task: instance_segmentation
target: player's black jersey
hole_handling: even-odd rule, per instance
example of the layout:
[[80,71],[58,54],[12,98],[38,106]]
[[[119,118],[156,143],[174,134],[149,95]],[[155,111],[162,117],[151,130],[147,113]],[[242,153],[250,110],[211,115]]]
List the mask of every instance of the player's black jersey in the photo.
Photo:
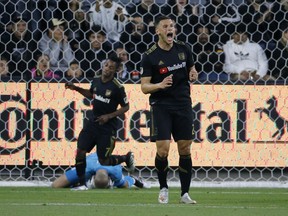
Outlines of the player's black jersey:
[[[95,119],[100,116],[102,115],[111,113],[116,111],[119,105],[122,107],[128,105],[128,101],[125,90],[123,84],[122,86],[116,78],[115,78],[108,82],[104,83],[102,82],[101,77],[98,77],[94,78],[91,84],[90,92],[93,93],[93,114]],[[111,124],[116,125],[116,118],[112,118],[114,119],[110,119],[108,123]]]
[[178,106],[187,105],[191,104],[190,92],[189,75],[189,70],[194,64],[191,48],[186,44],[180,41],[175,41],[172,48],[168,51],[162,49],[156,44],[155,44],[143,54],[142,63],[142,77],[151,77],[151,83],[159,83],[166,77],[173,74],[173,85],[170,87],[163,90],[160,90],[150,95],[150,104],[161,104],[165,105]]

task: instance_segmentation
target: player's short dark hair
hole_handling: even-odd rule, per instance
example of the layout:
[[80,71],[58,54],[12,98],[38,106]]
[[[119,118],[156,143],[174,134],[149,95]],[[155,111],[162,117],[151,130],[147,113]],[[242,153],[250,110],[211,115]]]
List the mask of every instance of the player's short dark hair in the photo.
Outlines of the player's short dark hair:
[[157,27],[162,20],[166,20],[171,19],[170,17],[161,15],[161,16],[156,17],[154,24],[155,27]]
[[116,63],[116,68],[118,71],[118,67],[119,68],[121,64],[121,60],[117,55],[116,53],[112,53],[108,56],[108,60],[110,60]]

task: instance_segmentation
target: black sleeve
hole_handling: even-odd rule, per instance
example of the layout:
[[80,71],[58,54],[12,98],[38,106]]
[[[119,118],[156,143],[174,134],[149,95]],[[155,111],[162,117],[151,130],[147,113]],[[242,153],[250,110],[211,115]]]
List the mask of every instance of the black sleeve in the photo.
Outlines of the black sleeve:
[[144,55],[143,53],[141,64],[141,77],[151,77],[152,75],[152,65],[149,59],[149,56],[145,53]]

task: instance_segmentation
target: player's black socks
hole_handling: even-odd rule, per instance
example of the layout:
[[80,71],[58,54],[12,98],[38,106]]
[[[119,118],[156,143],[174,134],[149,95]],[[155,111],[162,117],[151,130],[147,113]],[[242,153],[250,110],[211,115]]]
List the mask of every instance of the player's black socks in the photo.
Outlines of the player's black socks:
[[179,162],[179,176],[181,184],[181,196],[182,196],[187,192],[188,194],[189,190],[191,181],[192,173],[192,161],[190,153],[189,155],[180,155]]
[[164,187],[168,189],[167,180],[168,166],[168,162],[167,157],[161,157],[157,154],[156,153],[155,162],[155,167],[157,171],[158,179],[159,179],[160,189],[164,188]]
[[82,158],[76,158],[76,164],[75,162],[76,171],[79,181],[80,186],[81,185],[85,185],[85,177],[86,161],[86,157]]
[[126,155],[111,155],[109,158],[109,165],[115,166],[116,165],[120,164],[124,162],[126,162],[126,157],[127,159]]

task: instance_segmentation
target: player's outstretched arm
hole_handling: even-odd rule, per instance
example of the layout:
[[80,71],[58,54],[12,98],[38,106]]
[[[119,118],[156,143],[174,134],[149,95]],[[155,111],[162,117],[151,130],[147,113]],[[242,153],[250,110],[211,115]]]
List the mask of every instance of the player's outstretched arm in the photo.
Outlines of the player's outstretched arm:
[[93,94],[91,93],[89,89],[84,89],[80,87],[76,86],[71,82],[67,82],[66,84],[65,82],[65,88],[67,89],[74,90],[78,92],[84,96],[84,97],[92,99],[93,98]]

